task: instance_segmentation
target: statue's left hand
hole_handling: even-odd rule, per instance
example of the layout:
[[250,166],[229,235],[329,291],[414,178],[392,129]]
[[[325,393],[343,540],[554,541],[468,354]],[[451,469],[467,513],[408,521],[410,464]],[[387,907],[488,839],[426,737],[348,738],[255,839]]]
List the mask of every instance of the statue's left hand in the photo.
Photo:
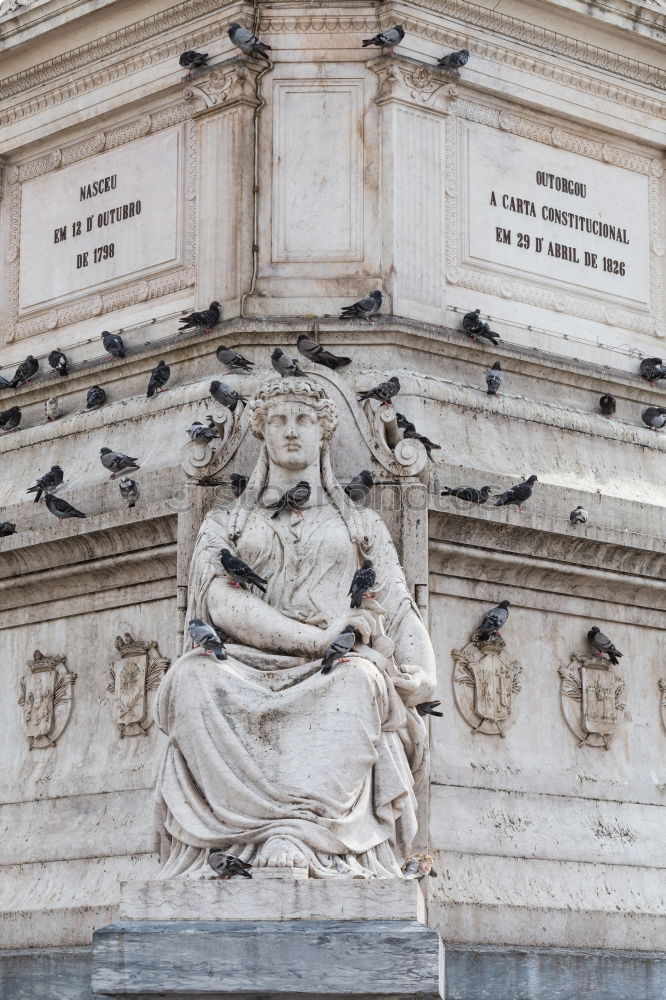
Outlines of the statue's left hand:
[[410,707],[414,707],[432,698],[435,691],[435,683],[433,677],[427,670],[416,664],[400,664],[398,673],[392,676],[394,686],[401,696],[405,704]]

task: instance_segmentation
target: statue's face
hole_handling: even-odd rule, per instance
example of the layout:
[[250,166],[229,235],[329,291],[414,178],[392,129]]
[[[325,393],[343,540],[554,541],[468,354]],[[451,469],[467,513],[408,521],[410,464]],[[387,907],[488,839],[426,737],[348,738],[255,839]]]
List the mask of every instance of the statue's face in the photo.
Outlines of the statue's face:
[[263,435],[270,460],[283,468],[295,470],[305,469],[318,461],[321,444],[321,430],[316,411],[306,403],[295,400],[283,400],[272,405],[265,419]]

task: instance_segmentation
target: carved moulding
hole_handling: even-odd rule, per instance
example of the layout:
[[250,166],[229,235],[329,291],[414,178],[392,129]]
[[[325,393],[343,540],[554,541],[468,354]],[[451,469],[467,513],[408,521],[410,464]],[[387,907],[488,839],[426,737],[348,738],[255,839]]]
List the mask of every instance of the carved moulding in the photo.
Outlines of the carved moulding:
[[429,110],[448,115],[450,100],[458,96],[458,88],[442,71],[415,60],[407,59],[379,57],[368,64],[378,77],[378,91],[374,102],[381,106],[388,101],[395,100],[424,106]]
[[155,641],[145,642],[134,638],[130,632],[117,637],[114,643],[121,657],[111,664],[107,691],[112,695],[109,705],[113,720],[119,728],[121,738],[128,736],[145,735],[152,724],[152,704],[155,692],[171,661],[160,655],[158,645]]
[[515,660],[510,660],[507,654],[505,641],[497,634],[486,640],[473,639],[462,649],[452,649],[452,656],[454,663],[454,694],[459,711],[472,728],[472,732],[504,737],[506,729],[515,722],[514,700],[521,687],[518,679],[523,667]]
[[17,703],[23,707],[23,723],[28,739],[30,750],[53,747],[68,723],[72,709],[72,688],[77,676],[66,667],[66,656],[46,656],[36,649],[33,654],[33,659],[27,663],[30,673],[22,676],[20,680],[20,695]]
[[210,108],[230,105],[242,102],[257,106],[259,102],[256,92],[256,79],[261,70],[260,66],[249,65],[241,59],[235,58],[217,67],[208,73],[185,86],[182,94],[186,102],[199,102],[202,110]]
[[560,667],[558,671],[561,681],[561,702],[567,724],[579,741],[579,747],[586,746],[608,749],[622,719],[625,706],[623,699],[625,684],[617,669],[612,666],[609,660],[592,655],[574,653],[567,667]]
[[658,683],[658,687],[661,693],[660,696],[660,708],[662,721],[665,729],[666,729],[666,678],[659,678]]

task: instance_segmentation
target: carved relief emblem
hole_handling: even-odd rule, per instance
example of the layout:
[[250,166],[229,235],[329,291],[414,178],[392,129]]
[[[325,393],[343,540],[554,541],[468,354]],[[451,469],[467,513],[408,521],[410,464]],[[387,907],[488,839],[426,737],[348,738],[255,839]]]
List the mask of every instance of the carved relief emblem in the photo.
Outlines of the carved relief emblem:
[[573,654],[568,666],[559,668],[562,706],[567,724],[580,741],[578,745],[608,749],[611,741],[623,716],[625,705],[623,698],[625,684],[616,667],[611,666],[608,660],[584,654]]
[[520,690],[519,676],[523,669],[516,660],[510,660],[506,652],[504,639],[496,635],[487,640],[473,640],[461,650],[451,650],[455,666],[454,675],[454,689],[457,705],[462,715],[472,727],[472,732],[504,737],[506,729],[515,721],[514,702],[515,696]]
[[660,696],[660,704],[661,716],[664,727],[666,730],[666,678],[659,678],[658,682],[658,686],[661,693]]
[[116,637],[115,644],[121,657],[111,664],[107,690],[112,696],[109,703],[113,720],[119,728],[121,737],[146,734],[152,723],[152,701],[156,690],[171,661],[160,656],[157,642],[137,641],[129,632],[124,635]]
[[67,725],[72,709],[72,688],[77,675],[66,668],[66,656],[45,656],[37,649],[27,665],[31,673],[21,677],[19,703],[23,709],[23,723],[28,739],[30,749],[53,747]]

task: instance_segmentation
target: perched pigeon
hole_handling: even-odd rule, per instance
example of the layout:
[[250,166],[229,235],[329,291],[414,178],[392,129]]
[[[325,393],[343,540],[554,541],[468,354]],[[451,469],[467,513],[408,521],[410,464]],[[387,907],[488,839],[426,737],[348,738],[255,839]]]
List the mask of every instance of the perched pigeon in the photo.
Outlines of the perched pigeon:
[[231,374],[234,371],[239,371],[250,372],[255,363],[250,361],[241,355],[231,349],[222,345],[216,350],[216,355],[221,364],[225,365],[228,369],[227,374]]
[[118,358],[125,358],[126,354],[123,341],[120,335],[112,333],[108,331],[103,331],[101,335],[105,350],[112,356]]
[[522,510],[522,503],[528,500],[532,493],[533,484],[538,481],[536,475],[532,475],[524,482],[516,485],[499,495],[495,495],[497,498],[494,506],[501,506],[514,504],[518,506],[519,510]]
[[305,375],[300,368],[298,359],[288,357],[282,349],[276,347],[271,354],[271,364],[281,377],[295,376],[296,377]]
[[194,50],[187,50],[182,53],[179,58],[179,65],[183,68],[189,70],[191,76],[191,71],[207,65],[208,57],[209,59],[208,53],[201,53]]
[[191,440],[201,444],[209,442],[219,436],[214,426],[204,425],[199,421],[194,421],[187,429],[187,433]]
[[0,537],[7,537],[16,532],[16,526],[14,523],[6,521],[0,521]]
[[298,351],[314,364],[319,364],[333,370],[343,367],[351,363],[351,358],[335,355],[323,347],[303,334],[298,337],[297,344]]
[[575,509],[570,512],[569,519],[572,524],[583,524],[588,522],[588,514],[580,504]]
[[368,496],[370,490],[374,485],[374,475],[368,470],[363,470],[358,474],[344,487],[344,491],[350,499],[356,502],[365,502]]
[[252,866],[248,863],[232,855],[224,852],[218,849],[210,849],[208,856],[208,863],[221,879],[227,880],[236,875],[246,878],[253,879],[250,873]]
[[487,386],[487,394],[492,395],[496,395],[501,387],[503,380],[503,376],[501,370],[501,363],[498,361],[493,364],[491,369],[486,373],[485,378]]
[[403,437],[406,439],[411,439],[420,441],[424,446],[427,456],[430,461],[434,461],[431,454],[432,450],[441,450],[441,446],[431,441],[425,436],[417,432],[414,426],[412,425],[403,430]]
[[213,654],[218,660],[222,661],[227,659],[227,655],[223,643],[214,627],[198,618],[194,618],[189,621],[188,630],[189,634],[195,645],[204,649],[207,654]]
[[127,505],[128,508],[133,508],[136,504],[140,496],[140,488],[138,483],[128,476],[124,476],[119,482],[119,489],[120,495]]
[[48,510],[57,517],[61,519],[74,518],[85,518],[87,515],[79,511],[65,500],[52,494],[51,492],[46,491],[44,495],[45,497],[45,503]]
[[171,376],[170,367],[166,364],[164,360],[160,360],[157,365],[153,368],[147,389],[147,397],[150,398],[156,393],[161,392]]
[[372,566],[372,560],[365,559],[361,567],[355,571],[348,594],[351,598],[350,607],[355,608],[361,607],[362,597],[369,596],[376,581],[376,574]]
[[475,638],[480,641],[484,641],[489,639],[495,634],[500,635],[500,630],[504,625],[508,619],[509,613],[510,601],[504,600],[497,606],[486,612],[483,620],[476,633]]
[[101,408],[106,401],[106,393],[104,389],[99,386],[95,385],[88,390],[86,400],[86,408],[90,410],[95,410]]
[[657,381],[666,378],[666,367],[663,363],[662,359],[657,357],[652,357],[641,360],[639,368],[639,372],[641,376],[652,384]]
[[610,417],[614,415],[616,411],[616,399],[610,394],[605,394],[599,398],[599,406],[602,414],[606,417]]
[[52,350],[48,356],[48,362],[50,367],[60,376],[66,376],[68,373],[68,363],[66,355],[61,350]]
[[248,29],[235,22],[230,22],[228,30],[228,35],[233,45],[237,47],[245,54],[258,56],[270,62],[270,58],[267,54],[267,50],[271,50],[271,46],[263,42]]
[[103,446],[100,450],[100,460],[105,468],[112,473],[110,478],[114,479],[118,473],[126,471],[132,471],[137,470],[141,467],[137,463],[137,459],[115,451]]
[[468,335],[474,338],[485,338],[492,342],[496,347],[500,340],[499,335],[490,330],[489,324],[480,319],[480,310],[478,309],[468,313],[463,318],[463,328]]
[[435,701],[428,701],[417,705],[416,709],[419,715],[423,717],[424,716],[429,715],[437,717],[443,717],[443,712],[437,710],[441,703],[438,699]]
[[179,322],[182,324],[178,331],[179,333],[189,329],[202,329],[207,332],[217,325],[221,317],[221,311],[219,302],[213,300],[208,309],[190,314],[182,317]]
[[230,478],[231,487],[234,497],[239,498],[244,492],[248,484],[249,477],[238,473],[231,473]]
[[369,390],[357,394],[359,401],[370,399],[375,399],[379,401],[384,405],[389,405],[393,397],[399,393],[400,389],[400,383],[398,378],[394,376],[387,381]]
[[661,429],[666,423],[666,407],[650,407],[643,408],[641,415],[642,421],[653,430]]
[[266,509],[274,510],[271,519],[276,519],[283,511],[288,510],[300,516],[300,511],[305,504],[309,501],[311,494],[311,489],[310,484],[306,481],[300,481],[294,486],[289,489],[274,503],[266,504]]
[[22,414],[21,408],[15,405],[4,411],[0,411],[0,427],[6,432],[10,432],[16,429],[20,425]]
[[54,421],[63,415],[63,404],[59,397],[53,396],[46,399],[44,406],[46,419],[50,422]]
[[395,411],[396,422],[399,428],[404,431],[409,430],[415,430],[415,425],[410,421],[401,413],[399,411]]
[[230,586],[239,586],[245,589],[249,585],[254,585],[265,594],[266,590],[267,581],[254,572],[249,565],[239,558],[231,553],[227,548],[223,548],[220,553],[220,557],[222,565],[227,575],[231,577]]
[[210,394],[215,401],[226,407],[233,413],[239,401],[245,404],[248,398],[239,393],[228,385],[217,380],[213,380],[209,388]]
[[445,55],[440,58],[437,63],[437,67],[453,72],[458,78],[460,75],[459,69],[467,64],[471,53],[466,49],[462,49]]
[[492,487],[488,486],[484,486],[480,489],[469,486],[459,486],[457,487],[447,487],[441,491],[441,496],[454,496],[460,499],[468,502],[482,505],[486,503],[489,497]]
[[356,640],[354,629],[352,625],[347,625],[345,629],[336,636],[326,651],[322,661],[322,665],[321,674],[329,674],[337,661],[346,662],[345,654],[350,652]]
[[361,299],[349,306],[343,307],[340,318],[358,318],[365,319],[370,323],[372,316],[379,312],[382,304],[383,298],[381,291],[376,290],[366,297]]
[[404,29],[402,25],[398,25],[379,33],[371,38],[362,40],[362,47],[375,46],[392,51],[394,47],[402,41],[405,35]]
[[58,487],[63,483],[64,475],[62,468],[57,465],[53,465],[49,471],[37,479],[35,484],[26,490],[27,493],[35,492],[34,504],[38,502],[46,490],[54,494]]
[[619,652],[609,638],[596,626],[593,626],[587,634],[588,639],[595,650],[595,655],[600,656],[606,654],[608,658],[613,665],[618,665],[618,658],[621,658],[623,654]]
[[433,869],[432,864],[433,860],[431,855],[422,853],[414,853],[407,859],[402,869],[404,879],[414,879],[420,881],[427,876],[437,877],[437,873]]
[[16,388],[23,384],[30,382],[31,378],[36,374],[39,368],[39,361],[35,359],[32,355],[28,355],[25,360],[18,365],[13,378],[9,383],[12,388]]

